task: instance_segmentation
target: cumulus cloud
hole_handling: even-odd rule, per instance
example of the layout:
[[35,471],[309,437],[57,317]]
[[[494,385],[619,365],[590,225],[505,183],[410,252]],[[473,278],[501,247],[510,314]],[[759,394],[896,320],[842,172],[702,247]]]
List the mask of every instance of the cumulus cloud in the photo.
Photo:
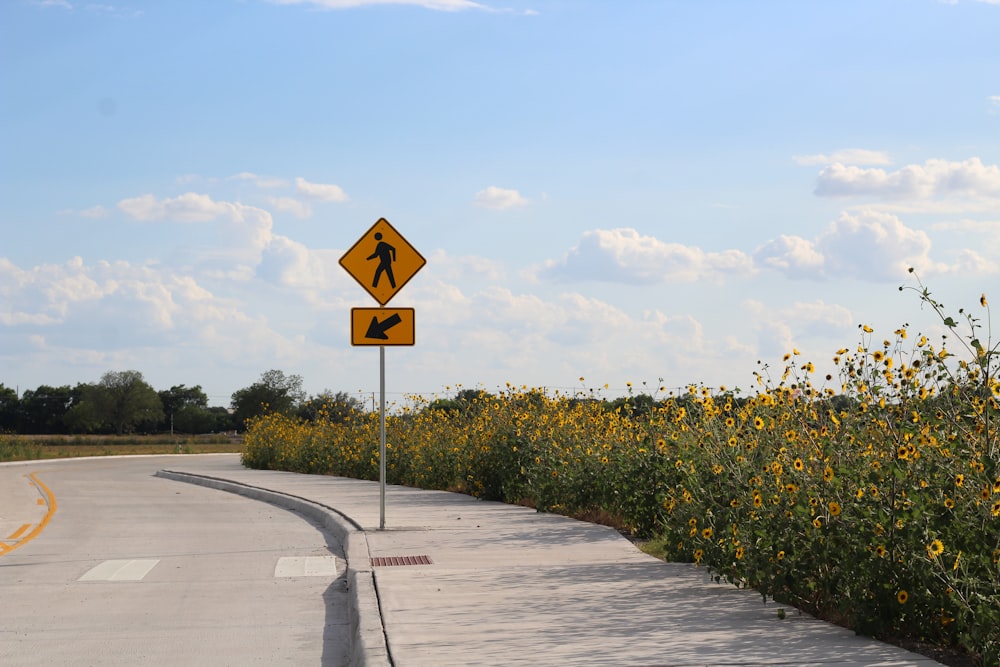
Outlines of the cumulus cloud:
[[274,197],[268,199],[269,205],[277,211],[288,213],[300,219],[306,219],[312,216],[312,210],[309,205],[296,199],[288,197]]
[[[435,284],[419,291],[418,312],[425,322],[444,323],[449,335],[421,338],[420,367],[436,373],[464,375],[467,364],[461,349],[476,349],[480,371],[492,376],[510,378],[520,383],[546,385],[582,375],[599,384],[609,381],[623,387],[625,381],[655,380],[670,373],[703,378],[705,358],[694,355],[695,350],[709,350],[700,321],[689,315],[668,315],[654,308],[634,314],[602,299],[571,292],[550,297],[514,291],[496,284],[466,295],[452,285],[448,291]],[[462,340],[462,346],[454,346],[454,340]]]
[[449,254],[443,249],[437,249],[428,259],[427,272],[438,275],[450,281],[465,284],[471,281],[477,281],[496,282],[502,280],[507,276],[502,262],[482,257],[469,255],[461,256],[454,256]]
[[338,262],[340,253],[332,250],[312,249],[297,241],[281,236],[276,236],[264,251],[259,265],[256,270],[256,277],[281,286],[293,288],[303,297],[314,302],[318,302],[322,293],[341,288],[348,282],[348,276]]
[[298,176],[295,180],[296,191],[303,196],[322,201],[339,202],[347,201],[348,197],[344,191],[338,186],[333,184],[326,184],[312,183]]
[[914,267],[926,274],[948,271],[948,266],[932,261],[930,257],[931,241],[925,232],[908,228],[896,215],[872,210],[865,210],[860,212],[844,212],[818,237],[812,241],[795,236],[782,236],[765,244],[754,253],[754,259],[760,265],[780,271],[792,277],[803,277],[821,280],[839,278],[851,278],[870,281],[893,281],[905,276],[909,267]]
[[157,336],[175,327],[175,318],[179,311],[178,301],[205,294],[189,279],[162,273],[154,266],[102,261],[87,266],[79,256],[61,265],[47,264],[23,270],[5,259],[0,261],[0,275],[4,276],[3,297],[12,305],[3,323],[66,324],[73,322],[92,321],[149,335],[155,332]]
[[118,204],[119,209],[134,220],[141,221],[206,222],[230,215],[241,205],[215,201],[208,195],[189,192],[174,198],[160,199],[151,194],[121,200]]
[[782,235],[768,242],[754,253],[754,260],[761,265],[778,270],[792,277],[816,277],[823,271],[824,257],[818,250],[815,243],[797,236]]
[[[1000,95],[994,95],[987,97],[990,107],[989,106],[990,113],[1000,113]],[[998,0],[998,4],[1000,4],[1000,0]]]
[[977,156],[960,162],[937,159],[928,160],[922,165],[907,165],[895,171],[888,171],[878,168],[864,168],[837,163],[825,167],[819,174],[815,194],[821,196],[844,197],[868,196],[891,199],[911,198],[922,199],[956,197],[1000,198],[1000,168],[996,165],[985,165]]
[[835,163],[863,165],[885,165],[892,164],[888,154],[882,151],[863,149],[842,149],[830,154],[820,154],[793,156],[793,160],[799,165],[827,165]]
[[528,200],[523,197],[517,190],[500,188],[495,186],[490,186],[476,193],[474,200],[477,206],[499,210],[522,206],[528,204]]
[[584,233],[579,243],[560,260],[551,260],[535,271],[538,278],[554,280],[598,280],[631,284],[650,284],[667,282],[686,283],[703,280],[718,282],[728,276],[750,275],[753,271],[753,263],[749,256],[738,250],[728,250],[716,253],[704,251],[697,247],[660,241],[654,237],[640,235],[635,229],[622,228],[610,230],[593,230]]
[[803,348],[802,344],[807,338],[824,337],[839,340],[856,326],[855,317],[849,309],[838,304],[831,304],[821,299],[811,302],[795,302],[790,305],[768,305],[757,299],[745,299],[740,307],[748,315],[745,319],[748,330],[752,331],[756,339],[756,353],[766,359],[780,357],[798,348]]
[[193,276],[180,274],[155,264],[139,264],[122,261],[86,263],[78,256],[62,264],[44,264],[29,268],[19,267],[0,257],[0,295],[7,306],[0,317],[4,330],[4,363],[32,365],[34,359],[59,358],[61,367],[74,366],[87,368],[69,372],[79,380],[112,367],[135,367],[153,362],[172,373],[184,365],[199,369],[206,359],[240,361],[248,357],[279,359],[301,356],[302,340],[298,334],[284,335],[261,316],[244,309],[254,307],[254,301],[218,295]]
[[199,259],[212,264],[215,271],[239,279],[245,279],[252,274],[252,267],[258,263],[264,249],[276,238],[273,232],[273,219],[269,212],[260,208],[239,203],[214,200],[207,195],[190,192],[177,197],[161,199],[149,194],[123,200],[118,203],[118,208],[133,220],[144,222],[215,223],[221,240],[218,247],[205,251]]

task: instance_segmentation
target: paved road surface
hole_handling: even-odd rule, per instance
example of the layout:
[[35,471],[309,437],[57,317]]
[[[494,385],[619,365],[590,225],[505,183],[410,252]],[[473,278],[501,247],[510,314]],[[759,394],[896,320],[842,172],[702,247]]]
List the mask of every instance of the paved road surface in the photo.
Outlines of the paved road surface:
[[154,477],[155,471],[177,464],[178,457],[126,457],[0,465],[0,665],[344,665],[347,661],[348,622],[342,546],[297,514],[236,495]]

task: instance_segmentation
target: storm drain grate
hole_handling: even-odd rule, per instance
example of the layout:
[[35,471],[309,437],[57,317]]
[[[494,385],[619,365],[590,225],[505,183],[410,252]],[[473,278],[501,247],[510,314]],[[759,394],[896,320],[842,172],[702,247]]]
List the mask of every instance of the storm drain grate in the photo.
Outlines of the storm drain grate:
[[427,565],[433,564],[427,555],[419,555],[417,556],[383,556],[370,558],[372,567],[389,566]]

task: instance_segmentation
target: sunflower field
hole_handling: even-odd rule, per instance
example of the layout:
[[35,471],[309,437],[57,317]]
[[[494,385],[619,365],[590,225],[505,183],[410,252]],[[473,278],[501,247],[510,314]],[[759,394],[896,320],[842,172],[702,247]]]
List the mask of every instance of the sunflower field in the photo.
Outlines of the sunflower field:
[[[862,324],[857,344],[832,355],[836,373],[817,378],[814,365],[790,351],[778,371],[762,364],[754,374],[757,385],[753,393],[694,385],[678,393],[636,393],[612,403],[586,391],[569,395],[511,386],[497,393],[465,390],[457,400],[412,400],[412,406],[386,416],[388,483],[449,490],[604,522],[651,541],[666,559],[703,564],[721,579],[871,636],[896,641],[920,642],[961,651],[989,665],[1000,665],[1000,348],[989,336],[989,310],[985,295],[979,301],[986,320],[960,310],[956,321],[921,285],[914,291],[936,312],[948,333],[937,344],[904,326],[884,338]],[[361,412],[345,422],[270,414],[249,423],[242,457],[246,466],[375,480],[379,473],[379,414]]]

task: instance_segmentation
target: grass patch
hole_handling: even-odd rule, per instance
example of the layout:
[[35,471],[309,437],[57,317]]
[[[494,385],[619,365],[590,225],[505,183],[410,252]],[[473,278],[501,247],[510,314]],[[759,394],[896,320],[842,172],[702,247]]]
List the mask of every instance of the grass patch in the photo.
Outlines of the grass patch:
[[125,455],[199,454],[208,453],[240,453],[242,449],[242,437],[225,435],[187,436],[156,435],[146,436],[26,436],[5,434],[0,436],[0,461],[36,460],[98,456]]

